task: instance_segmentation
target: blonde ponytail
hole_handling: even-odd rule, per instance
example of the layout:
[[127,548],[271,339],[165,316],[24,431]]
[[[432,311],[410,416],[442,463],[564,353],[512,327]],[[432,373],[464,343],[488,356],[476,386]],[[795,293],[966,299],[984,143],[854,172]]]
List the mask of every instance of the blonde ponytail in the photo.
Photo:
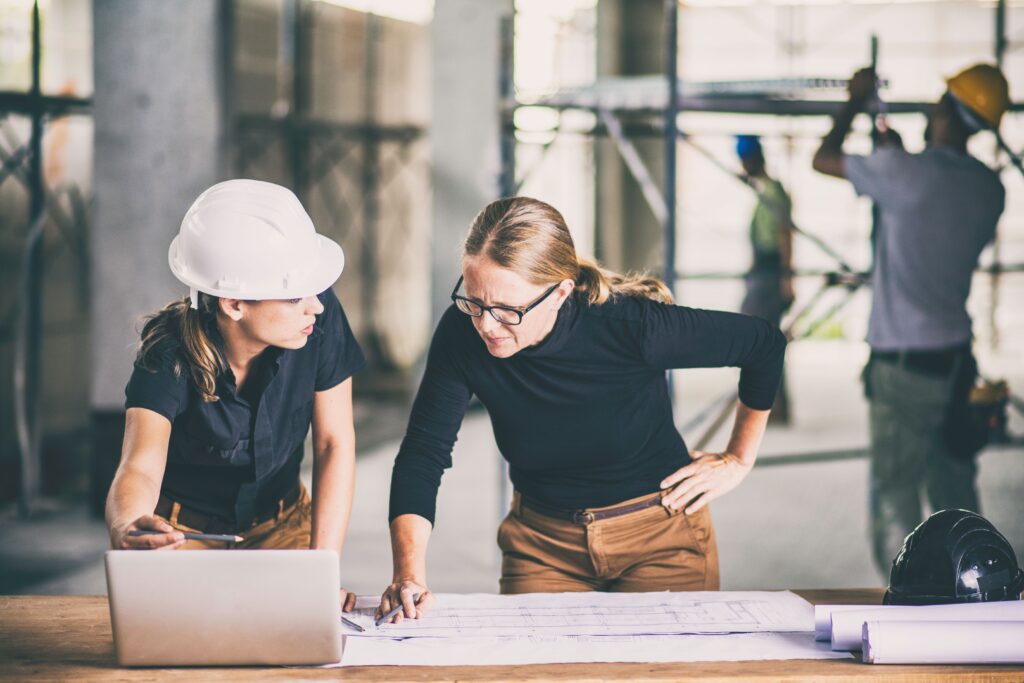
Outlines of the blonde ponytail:
[[669,304],[673,303],[672,293],[665,284],[656,278],[641,274],[624,275],[604,269],[592,260],[578,257],[571,235],[561,214],[549,204],[527,197],[510,197],[497,200],[486,206],[473,221],[464,244],[464,253],[468,256],[483,254],[500,266],[511,270],[533,284],[548,285],[567,279],[575,281],[577,292],[585,293],[589,304],[600,304],[619,295],[642,297]]
[[[210,339],[209,330],[216,324],[217,298],[199,292],[199,309],[192,309],[190,297],[174,301],[146,319],[141,336],[141,344],[137,359],[141,366],[152,370],[156,368],[156,349],[162,341],[170,339],[178,342],[183,350],[191,379],[203,401],[211,402],[219,400],[215,393],[217,376],[226,370],[223,358]],[[183,370],[180,360],[175,359],[173,369],[179,378]]]
[[662,303],[669,304],[674,303],[673,295],[665,283],[654,277],[643,274],[633,274],[625,275],[602,268],[594,261],[579,257],[579,273],[576,278],[576,291],[585,294],[589,303],[599,304],[618,296],[630,296],[646,298]]

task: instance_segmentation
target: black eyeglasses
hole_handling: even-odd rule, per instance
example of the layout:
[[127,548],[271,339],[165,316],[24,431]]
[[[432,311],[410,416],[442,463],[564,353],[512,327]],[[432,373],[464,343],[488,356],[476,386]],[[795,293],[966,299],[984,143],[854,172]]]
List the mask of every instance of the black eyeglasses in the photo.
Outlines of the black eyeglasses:
[[459,288],[462,284],[464,279],[461,275],[451,294],[451,298],[460,311],[472,317],[481,317],[484,312],[488,312],[494,320],[502,324],[512,326],[521,324],[523,316],[538,305],[557,289],[560,283],[556,283],[537,299],[524,308],[520,309],[504,306],[486,306],[476,301],[457,294]]

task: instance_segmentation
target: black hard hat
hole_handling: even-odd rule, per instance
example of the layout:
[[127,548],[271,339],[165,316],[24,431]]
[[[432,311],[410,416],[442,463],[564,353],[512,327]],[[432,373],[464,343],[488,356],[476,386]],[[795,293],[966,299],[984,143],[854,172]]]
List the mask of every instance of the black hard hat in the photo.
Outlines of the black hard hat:
[[912,605],[1017,600],[1024,589],[1024,572],[1019,567],[1012,547],[988,520],[970,511],[955,509],[936,512],[914,529],[906,538],[899,554],[893,562],[888,589],[882,604]]

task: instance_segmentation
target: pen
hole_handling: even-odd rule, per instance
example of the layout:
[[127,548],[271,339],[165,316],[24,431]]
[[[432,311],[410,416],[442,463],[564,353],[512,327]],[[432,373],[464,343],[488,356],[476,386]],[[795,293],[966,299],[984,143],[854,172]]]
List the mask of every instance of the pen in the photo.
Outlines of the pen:
[[[400,604],[374,622],[374,625],[378,627],[387,622],[402,610],[403,606]],[[413,595],[414,602],[418,601],[420,597],[419,593]]]
[[359,624],[351,620],[346,618],[345,616],[341,616],[341,621],[347,626],[360,632],[365,632],[365,628]]
[[[244,540],[242,536],[232,535],[210,534],[182,532],[185,538],[191,540],[230,542],[240,542]],[[135,537],[149,535],[156,535],[169,533],[155,530],[131,530],[128,535]]]

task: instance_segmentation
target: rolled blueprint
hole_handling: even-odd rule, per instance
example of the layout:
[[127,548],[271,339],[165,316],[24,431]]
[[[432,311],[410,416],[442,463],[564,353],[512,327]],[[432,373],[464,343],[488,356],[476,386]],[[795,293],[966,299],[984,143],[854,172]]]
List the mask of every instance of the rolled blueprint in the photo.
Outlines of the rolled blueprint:
[[1024,621],[866,621],[862,628],[863,658],[866,663],[881,664],[973,664],[1024,663]]
[[834,611],[846,611],[871,609],[879,606],[863,605],[816,605],[814,618],[815,624],[815,641],[830,641],[831,637],[831,616]]
[[861,610],[837,611],[832,613],[831,646],[834,651],[854,651],[862,648],[862,626],[867,621],[906,621],[921,622],[944,621],[1024,621],[1024,600],[978,603],[966,603],[922,606],[884,606]]

